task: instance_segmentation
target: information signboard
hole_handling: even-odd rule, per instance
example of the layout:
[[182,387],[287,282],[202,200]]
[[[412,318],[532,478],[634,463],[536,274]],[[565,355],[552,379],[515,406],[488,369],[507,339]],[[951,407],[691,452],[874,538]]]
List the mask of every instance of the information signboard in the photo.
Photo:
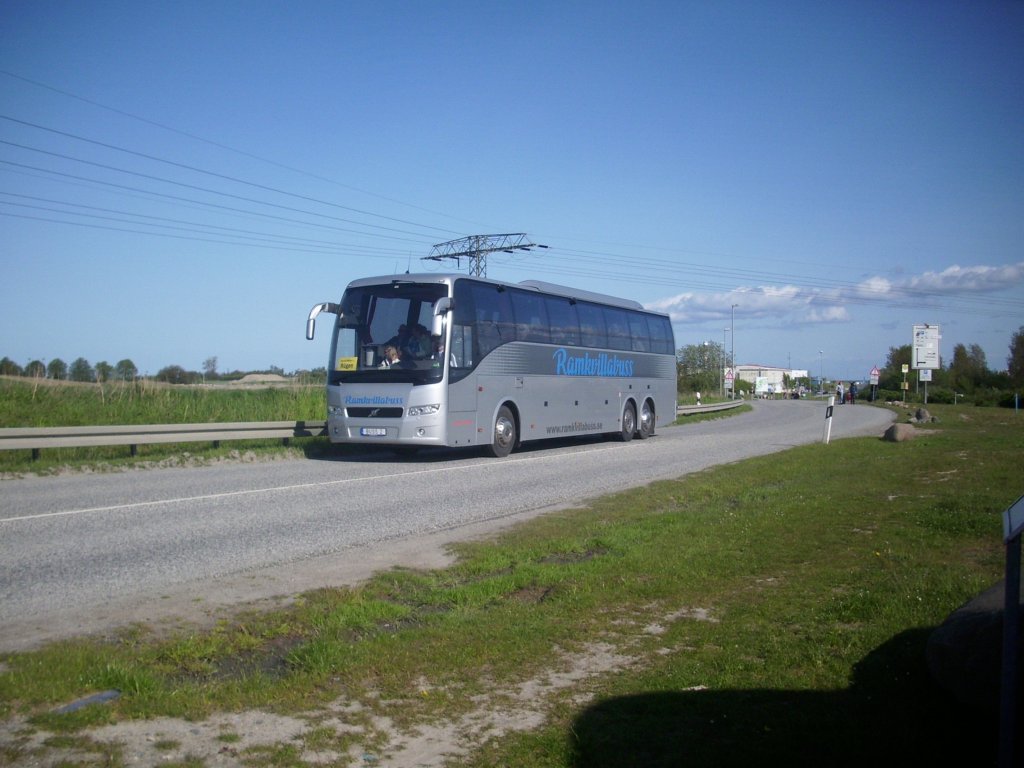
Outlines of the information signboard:
[[924,325],[913,325],[912,363],[912,369],[936,369],[940,368],[939,349],[939,325],[922,324]]

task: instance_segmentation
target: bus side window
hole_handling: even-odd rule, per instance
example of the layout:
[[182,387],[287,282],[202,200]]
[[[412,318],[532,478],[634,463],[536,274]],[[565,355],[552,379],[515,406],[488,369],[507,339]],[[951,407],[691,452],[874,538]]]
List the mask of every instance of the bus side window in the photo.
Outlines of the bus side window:
[[633,312],[629,312],[629,323],[631,339],[631,347],[633,351],[644,352],[651,351],[650,336],[648,329],[647,317],[641,313]]
[[629,324],[626,310],[604,306],[604,311],[608,335],[608,348],[619,350],[630,350],[632,346],[630,335]]
[[[464,279],[456,282],[455,289],[456,324],[472,325],[477,346],[477,353],[474,357],[475,361],[481,360],[491,351],[502,344],[515,340],[515,329],[509,292],[503,289],[499,290],[495,286]],[[467,362],[460,361],[464,367]]]
[[539,342],[550,342],[547,316],[543,296],[525,291],[512,290],[512,306],[515,313],[515,320],[517,328],[516,339],[520,341]]
[[458,368],[470,368],[474,366],[473,351],[473,325],[455,325],[452,330],[450,355],[451,365]]
[[670,354],[674,352],[673,345],[671,323],[668,318],[653,316],[648,316],[648,322],[652,343],[652,351],[659,354]]
[[579,323],[576,310],[576,305],[566,298],[548,296],[546,302],[551,333],[551,342],[555,344],[578,346],[580,341]]
[[581,342],[582,346],[599,347],[607,347],[607,340],[604,316],[601,307],[583,302],[578,302],[577,307],[578,315],[580,320]]

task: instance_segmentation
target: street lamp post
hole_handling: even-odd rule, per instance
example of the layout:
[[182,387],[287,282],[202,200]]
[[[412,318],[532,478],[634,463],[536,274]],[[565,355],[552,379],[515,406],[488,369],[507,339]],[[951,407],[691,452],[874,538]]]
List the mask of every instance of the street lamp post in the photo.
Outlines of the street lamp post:
[[823,362],[823,350],[819,350],[819,393],[824,396]]
[[730,399],[735,399],[735,394],[738,382],[738,376],[735,365],[735,346],[734,323],[734,310],[739,305],[735,303],[731,305],[731,321],[730,325],[731,347],[730,362],[733,375],[733,386]]
[[719,360],[720,366],[720,396],[724,399],[725,394],[724,385],[726,362],[726,333],[730,330],[726,327],[723,331],[723,343],[720,352]]

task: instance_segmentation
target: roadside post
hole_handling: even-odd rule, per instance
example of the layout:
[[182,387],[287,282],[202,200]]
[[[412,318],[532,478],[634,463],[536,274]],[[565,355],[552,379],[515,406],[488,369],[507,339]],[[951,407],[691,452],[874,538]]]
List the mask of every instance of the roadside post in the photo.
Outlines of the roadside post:
[[919,382],[924,383],[924,404],[928,405],[928,383],[932,381],[932,369],[921,369],[918,371],[919,377]]
[[999,756],[998,765],[1002,768],[1009,768],[1015,764],[1015,728],[1017,716],[1019,671],[1017,667],[1018,659],[1020,616],[1021,538],[1024,531],[1024,495],[1004,512],[1004,542],[1006,549],[1006,559],[1004,589],[1003,637],[1000,705]]
[[825,425],[825,429],[823,439],[823,444],[829,444],[835,399],[834,395],[829,396],[828,403],[826,410]]

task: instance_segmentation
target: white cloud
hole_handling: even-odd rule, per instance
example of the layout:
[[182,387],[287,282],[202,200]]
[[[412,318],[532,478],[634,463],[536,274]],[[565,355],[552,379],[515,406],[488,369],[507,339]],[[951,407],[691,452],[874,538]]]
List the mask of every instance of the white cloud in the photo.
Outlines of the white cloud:
[[962,267],[955,265],[940,272],[926,272],[919,276],[911,277],[901,283],[901,287],[912,292],[925,292],[945,295],[959,293],[981,293],[1002,290],[1024,281],[1024,261],[1014,264],[995,267],[986,266]]
[[806,322],[819,323],[846,322],[851,319],[847,308],[843,306],[827,306],[825,307],[812,309],[805,318]]
[[893,289],[893,285],[890,280],[879,276],[875,276],[867,279],[858,284],[855,290],[860,295],[873,298],[881,298],[891,293]]
[[648,303],[649,308],[668,313],[676,323],[697,323],[706,321],[729,319],[733,303],[744,317],[771,318],[791,323],[842,323],[853,319],[849,308],[851,304],[903,305],[936,299],[1001,291],[1024,282],[1024,261],[1014,264],[994,267],[988,266],[962,267],[954,265],[942,271],[904,277],[896,281],[882,276],[872,276],[852,286],[827,289],[791,285],[750,287],[742,286],[728,292],[703,293],[687,292]]
[[[830,305],[837,300],[819,289],[808,289],[791,285],[776,286],[740,287],[728,293],[708,293],[704,294],[689,292],[648,303],[647,308],[668,313],[674,322],[696,322],[730,317],[733,304],[746,317],[783,317],[806,313],[812,305],[822,303]],[[818,311],[816,315],[824,316],[826,312]]]

